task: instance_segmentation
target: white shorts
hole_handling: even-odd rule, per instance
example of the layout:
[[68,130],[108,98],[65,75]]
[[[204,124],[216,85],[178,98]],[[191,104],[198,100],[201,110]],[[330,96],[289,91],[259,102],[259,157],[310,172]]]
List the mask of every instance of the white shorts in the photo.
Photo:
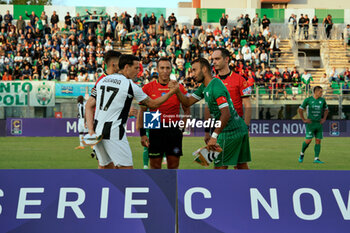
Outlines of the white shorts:
[[78,122],[78,130],[79,134],[84,133],[88,133],[88,130],[85,126],[85,124],[84,119],[79,119]]
[[112,162],[116,166],[133,166],[132,153],[126,136],[125,134],[123,138],[124,139],[120,140],[113,138],[114,139],[103,140],[95,146],[95,149],[96,153],[99,163],[100,166],[105,166]]

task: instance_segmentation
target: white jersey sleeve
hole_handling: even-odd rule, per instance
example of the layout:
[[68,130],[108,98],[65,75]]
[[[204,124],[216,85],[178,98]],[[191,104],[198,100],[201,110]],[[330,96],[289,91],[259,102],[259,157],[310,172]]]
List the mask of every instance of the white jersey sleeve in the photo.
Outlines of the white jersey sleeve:
[[142,88],[141,88],[135,84],[135,83],[130,80],[132,87],[134,95],[134,97],[138,102],[142,102],[144,100],[149,96],[143,92]]

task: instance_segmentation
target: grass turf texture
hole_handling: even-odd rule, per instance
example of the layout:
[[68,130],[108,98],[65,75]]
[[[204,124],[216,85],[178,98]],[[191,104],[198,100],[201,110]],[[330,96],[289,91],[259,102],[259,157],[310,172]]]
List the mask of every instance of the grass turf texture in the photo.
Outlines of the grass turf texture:
[[[77,150],[73,149],[78,145],[78,137],[57,138],[47,137],[0,137],[0,143],[1,147],[0,154],[0,169],[93,169],[97,168],[97,160],[90,157],[91,148],[87,147],[83,150]],[[288,137],[261,138],[255,137],[250,139],[252,157],[252,161],[249,165],[251,169],[286,170],[350,170],[350,160],[348,159],[350,138],[325,138],[322,142],[320,158],[326,164],[313,164],[314,154],[314,140],[305,153],[304,163],[298,163],[298,158],[304,138]],[[183,141],[183,154],[180,163],[180,169],[213,169],[212,166],[205,168],[193,162],[192,152],[205,145],[202,137],[186,137]],[[142,153],[143,149],[140,144],[140,137],[129,137],[128,139],[133,153],[134,167],[138,169],[143,168],[142,159]]]

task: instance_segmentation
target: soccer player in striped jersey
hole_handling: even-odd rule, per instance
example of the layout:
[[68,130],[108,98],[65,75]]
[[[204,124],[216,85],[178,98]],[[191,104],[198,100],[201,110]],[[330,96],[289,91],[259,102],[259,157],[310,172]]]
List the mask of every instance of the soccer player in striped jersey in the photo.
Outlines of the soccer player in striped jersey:
[[[101,80],[102,79],[108,75],[111,75],[115,73],[118,73],[119,69],[119,59],[122,54],[120,52],[112,50],[110,50],[106,52],[104,56],[104,61],[107,67],[105,72],[98,78],[93,89],[96,89],[96,86]],[[96,156],[97,158],[95,149],[93,146],[93,151],[91,152],[91,156],[92,158]],[[111,169],[112,168],[114,167],[113,163],[112,163],[109,165]]]
[[[96,86],[93,90],[89,99],[86,105],[86,118],[90,136],[95,134],[104,136],[102,140],[95,148],[100,167],[103,168],[110,168],[109,165],[113,162],[114,168],[129,169],[133,169],[132,153],[126,135],[125,128],[132,101],[134,98],[139,102],[153,109],[158,107],[172,96],[176,90],[174,87],[166,94],[154,100],[148,97],[133,81],[139,71],[139,60],[136,56],[130,55],[122,55],[119,60],[119,74],[114,74],[104,77]],[[96,111],[94,116],[95,106]]]
[[[319,156],[321,148],[321,141],[323,138],[323,124],[326,120],[329,112],[326,100],[322,98],[323,90],[321,86],[314,86],[314,95],[309,97],[305,99],[301,106],[300,106],[298,111],[300,116],[302,120],[306,125],[306,140],[303,142],[301,151],[298,162],[302,163],[304,158],[304,154],[306,150],[311,142],[313,137],[315,137],[315,141],[314,152],[315,152],[314,159],[314,163],[323,164],[321,163],[325,163],[319,159]],[[307,110],[307,119],[304,118],[304,110]]]
[[85,108],[86,100],[85,102],[83,95],[82,97],[81,95],[77,97],[78,116],[78,128],[80,144],[79,146],[75,147],[75,149],[84,149],[83,139],[84,135],[88,133],[88,130],[86,126],[84,116],[85,118]]
[[230,166],[235,166],[240,163],[246,163],[251,161],[248,130],[245,122],[236,112],[230,97],[230,95],[222,81],[219,79],[212,77],[210,64],[205,58],[200,58],[192,61],[192,70],[197,82],[203,84],[189,97],[185,96],[178,88],[176,93],[182,104],[189,107],[200,100],[204,98],[211,114],[215,119],[221,121],[221,127],[215,129],[207,143],[209,150],[216,151],[218,143],[222,150],[222,151],[214,161],[214,165],[215,169],[226,169]]

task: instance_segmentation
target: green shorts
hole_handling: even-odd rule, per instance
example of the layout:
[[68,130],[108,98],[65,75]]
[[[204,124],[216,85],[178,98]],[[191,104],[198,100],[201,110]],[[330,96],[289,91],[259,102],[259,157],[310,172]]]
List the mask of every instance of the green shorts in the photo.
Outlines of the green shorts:
[[249,141],[249,137],[248,133],[246,134],[241,135],[237,136],[233,136],[230,133],[230,137],[227,133],[221,133],[219,136],[217,141],[223,150],[214,161],[214,166],[216,167],[227,166],[234,166],[238,164],[245,163],[251,161],[251,157]]
[[313,122],[309,124],[306,124],[306,139],[312,139],[314,136],[317,139],[323,139],[323,125],[321,123],[317,122]]

